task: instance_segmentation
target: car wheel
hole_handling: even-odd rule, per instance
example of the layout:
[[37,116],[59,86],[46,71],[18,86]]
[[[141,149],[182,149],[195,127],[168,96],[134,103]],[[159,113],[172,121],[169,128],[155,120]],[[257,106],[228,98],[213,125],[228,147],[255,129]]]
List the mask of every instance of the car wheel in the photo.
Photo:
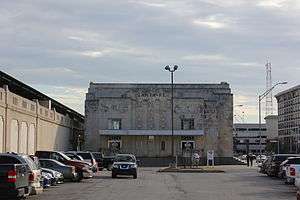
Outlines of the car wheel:
[[133,179],[137,179],[137,174],[134,174],[133,177]]
[[112,178],[117,178],[117,175],[114,173],[112,173]]
[[83,172],[80,172],[78,173],[77,182],[80,182],[83,178]]

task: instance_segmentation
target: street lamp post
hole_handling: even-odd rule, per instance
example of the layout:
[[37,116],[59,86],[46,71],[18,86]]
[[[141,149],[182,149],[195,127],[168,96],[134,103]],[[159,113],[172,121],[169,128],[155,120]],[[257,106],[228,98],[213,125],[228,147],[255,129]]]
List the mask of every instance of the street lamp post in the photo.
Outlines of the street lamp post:
[[169,65],[168,64],[165,68],[165,70],[169,71],[171,74],[171,131],[172,139],[171,137],[172,143],[172,157],[176,156],[175,155],[174,150],[174,73],[178,68],[177,64],[176,66],[175,64],[172,69],[171,69]]
[[261,159],[262,148],[261,147],[262,132],[261,129],[261,101],[273,90],[276,86],[281,85],[287,84],[287,82],[280,82],[276,84],[273,87],[266,91],[261,95],[260,94],[258,99],[259,105],[259,153]]

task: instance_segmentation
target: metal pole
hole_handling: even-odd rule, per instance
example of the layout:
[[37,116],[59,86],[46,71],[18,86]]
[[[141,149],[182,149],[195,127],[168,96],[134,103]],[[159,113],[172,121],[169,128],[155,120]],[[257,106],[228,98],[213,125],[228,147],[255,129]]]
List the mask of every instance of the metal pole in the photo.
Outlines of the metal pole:
[[172,142],[172,155],[174,158],[174,100],[173,102],[174,98],[173,100],[174,83],[173,85],[174,81],[173,74],[175,72],[171,71],[171,126]]
[[279,150],[280,146],[280,143],[279,138],[278,136],[277,145],[277,153],[280,154],[280,148]]
[[262,139],[261,135],[262,137],[261,126],[261,96],[259,96],[259,101],[258,99],[259,103],[259,158],[261,159],[262,148],[261,147],[261,137]]

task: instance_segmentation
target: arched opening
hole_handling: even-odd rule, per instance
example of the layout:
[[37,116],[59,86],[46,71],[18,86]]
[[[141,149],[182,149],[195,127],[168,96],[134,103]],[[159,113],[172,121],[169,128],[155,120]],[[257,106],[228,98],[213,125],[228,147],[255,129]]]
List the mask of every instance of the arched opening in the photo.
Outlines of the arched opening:
[[11,119],[10,135],[10,151],[14,152],[18,152],[18,144],[19,132],[19,128],[18,121],[14,119],[12,121]]
[[35,152],[35,126],[34,124],[30,124],[29,128],[28,137],[28,154],[34,154]]
[[4,128],[3,123],[4,125],[3,119],[2,115],[1,117],[0,115],[0,152],[4,152]]
[[27,149],[28,133],[28,127],[26,122],[22,122],[21,125],[21,127],[19,139],[19,153],[22,153],[27,154]]

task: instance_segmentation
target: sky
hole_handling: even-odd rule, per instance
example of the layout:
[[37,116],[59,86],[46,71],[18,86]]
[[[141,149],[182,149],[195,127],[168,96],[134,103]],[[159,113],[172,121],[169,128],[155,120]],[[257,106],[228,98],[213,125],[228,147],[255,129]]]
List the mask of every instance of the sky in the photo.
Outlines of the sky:
[[[236,122],[257,122],[258,95],[263,93],[266,89],[266,76],[265,65],[268,59],[272,64],[272,73],[273,83],[281,81],[288,81],[288,85],[278,87],[274,90],[274,94],[288,88],[299,84],[300,70],[299,64],[300,40],[300,0],[133,0],[28,0],[24,1],[16,0],[0,0],[0,69],[57,100],[84,114],[84,99],[90,82],[169,83],[169,74],[163,69],[167,65],[178,65],[179,69],[175,73],[175,83],[219,83],[224,81],[229,83],[234,95],[234,105],[243,105],[242,107],[236,106],[234,112]],[[276,114],[276,103],[274,103],[274,111]]]

